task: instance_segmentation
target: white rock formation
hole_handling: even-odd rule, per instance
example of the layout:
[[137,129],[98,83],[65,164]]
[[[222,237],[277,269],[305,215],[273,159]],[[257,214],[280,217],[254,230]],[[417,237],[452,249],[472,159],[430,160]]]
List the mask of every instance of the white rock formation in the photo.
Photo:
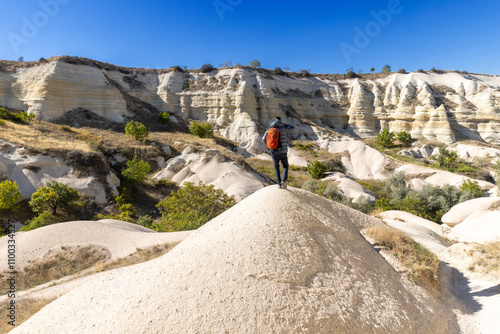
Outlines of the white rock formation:
[[225,158],[218,150],[210,149],[203,152],[193,152],[193,147],[187,147],[180,156],[175,157],[168,160],[165,169],[156,174],[153,178],[154,180],[167,179],[181,185],[185,182],[190,182],[196,184],[201,181],[205,184],[212,185],[235,197],[238,201],[248,196],[263,187],[264,180],[259,176],[244,170],[233,162],[228,162]]
[[466,176],[456,174],[446,171],[430,169],[431,168],[422,167],[414,165],[404,165],[395,169],[395,172],[404,172],[407,176],[418,175],[418,177],[414,178],[409,181],[409,186],[418,191],[422,190],[426,184],[430,184],[441,187],[447,184],[459,187],[466,180],[477,182],[480,187],[485,191],[490,191],[496,189],[495,185],[486,181],[473,179]]
[[488,211],[477,211],[468,216],[466,219],[456,226],[452,228],[452,231],[458,234],[473,238],[478,242],[482,243],[500,241],[500,211],[497,210],[493,211]]
[[220,127],[220,133],[238,142],[251,153],[259,153],[263,148],[256,124],[267,126],[276,116],[295,120],[297,127],[295,136],[316,140],[323,134],[316,126],[330,127],[341,133],[348,132],[364,138],[376,135],[382,127],[388,127],[392,131],[409,131],[414,138],[419,137],[449,143],[462,138],[469,138],[500,144],[500,76],[451,73],[442,74],[424,73],[393,74],[375,80],[355,79],[338,80],[318,77],[300,78],[281,76],[244,69],[223,69],[205,73],[189,73],[150,71],[140,71],[148,74],[134,74],[127,70],[107,70],[85,65],[74,65],[57,59],[45,64],[18,69],[10,73],[0,72],[0,105],[33,112],[48,120],[62,116],[66,111],[82,107],[111,120],[122,121],[127,114],[126,102],[117,86],[124,92],[173,115],[213,122]]
[[[16,258],[16,268],[22,268],[27,265],[41,259],[50,252],[62,252],[65,246],[99,246],[109,251],[110,261],[125,257],[137,251],[138,247],[142,249],[168,243],[174,245],[185,239],[193,231],[187,231],[168,233],[160,233],[136,224],[115,220],[106,219],[97,221],[74,221],[49,225],[30,231],[16,233],[16,242],[23,246],[17,249]],[[0,271],[8,271],[7,254],[8,238],[0,238],[0,255],[2,259],[0,266]]]
[[359,184],[342,173],[336,172],[322,179],[322,181],[333,181],[342,194],[343,195],[352,199],[356,202],[359,198],[363,197],[367,200],[372,203],[376,201],[376,195]]
[[347,174],[357,179],[384,179],[388,177],[385,168],[388,159],[378,151],[359,141],[347,140],[349,141],[330,141],[327,146],[330,153],[341,153],[347,150],[349,154],[341,157],[342,164]]
[[294,189],[282,190],[274,185],[257,192],[205,225],[164,256],[149,262],[109,272],[66,294],[44,308],[15,329],[11,333],[141,333],[352,333],[458,333],[459,329],[453,312],[423,290],[404,280],[372,247],[360,233],[360,228],[380,223],[376,220],[353,210],[305,191]]
[[[0,152],[0,173],[4,175],[10,180],[17,182],[21,195],[25,198],[29,198],[36,190],[50,181],[55,181],[67,184],[81,193],[94,199],[95,203],[99,204],[103,204],[107,203],[105,188],[95,177],[78,177],[76,170],[72,167],[66,164],[63,160],[39,154],[35,156],[30,156],[25,154],[22,148],[17,148],[13,145],[1,140],[0,141],[4,150]],[[117,194],[117,188],[120,183],[119,179],[113,174],[109,174],[107,177],[108,184],[113,194]]]
[[455,226],[459,224],[472,214],[476,212],[482,212],[489,211],[490,207],[500,204],[500,197],[483,197],[466,201],[458,204],[452,207],[441,219],[443,223],[449,226]]

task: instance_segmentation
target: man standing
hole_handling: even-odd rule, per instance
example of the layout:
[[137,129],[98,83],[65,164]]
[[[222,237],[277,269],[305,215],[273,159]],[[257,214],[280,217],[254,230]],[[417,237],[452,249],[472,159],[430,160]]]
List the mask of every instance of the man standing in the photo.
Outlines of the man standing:
[[[274,164],[275,173],[278,184],[280,188],[286,189],[286,184],[288,177],[288,170],[289,166],[288,162],[287,153],[288,144],[287,139],[287,134],[295,127],[282,122],[280,117],[278,117],[272,123],[262,138],[262,142],[266,143],[267,139],[268,133],[273,132],[276,132],[272,129],[277,129],[279,133],[277,147],[273,149],[270,148],[271,155],[273,160]],[[280,161],[283,167],[283,174],[281,178],[280,171]]]

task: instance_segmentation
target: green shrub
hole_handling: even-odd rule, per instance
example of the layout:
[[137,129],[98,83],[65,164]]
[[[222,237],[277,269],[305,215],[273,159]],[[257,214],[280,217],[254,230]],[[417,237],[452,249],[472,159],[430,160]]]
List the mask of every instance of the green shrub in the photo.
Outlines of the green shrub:
[[18,184],[14,181],[6,180],[0,183],[0,210],[15,210],[19,209],[15,205],[21,198],[20,190],[19,192],[18,188]]
[[295,145],[295,146],[298,150],[307,151],[312,151],[313,149],[313,144],[311,143],[307,143],[305,144],[298,142]]
[[151,168],[150,164],[141,159],[138,159],[136,154],[132,160],[126,161],[127,168],[123,168],[121,172],[122,176],[127,180],[133,183],[141,183],[144,181],[146,174],[150,172]]
[[65,125],[60,125],[59,129],[62,131],[67,132],[73,132],[69,126]]
[[229,196],[220,189],[216,189],[213,185],[205,185],[200,181],[198,185],[191,183],[185,183],[183,187],[158,203],[157,205],[162,215],[162,219],[160,223],[155,223],[154,228],[159,231],[165,232],[197,229],[207,222],[233,206],[236,202],[233,196]]
[[310,176],[315,179],[320,179],[325,177],[325,174],[327,170],[327,166],[326,165],[319,161],[315,160],[314,162],[309,162],[307,166],[307,170]]
[[331,200],[340,202],[344,200],[344,196],[342,194],[339,190],[337,186],[332,184],[328,184],[330,185],[327,185],[323,192],[323,196]]
[[382,69],[382,73],[390,73],[391,71],[391,66],[387,64],[385,65],[384,65]]
[[261,67],[261,62],[259,60],[255,59],[251,61],[250,61],[249,65],[250,67],[259,68]]
[[376,141],[378,145],[379,145],[384,148],[389,148],[393,146],[394,146],[394,139],[395,135],[394,132],[390,131],[386,128],[385,128],[378,133]]
[[460,188],[459,188],[462,193],[461,199],[462,201],[481,197],[483,196],[483,191],[481,187],[479,185],[477,181],[469,180],[471,179],[466,179],[460,186]]
[[35,118],[35,114],[31,113],[29,113],[26,111],[22,111],[20,114],[20,118],[22,123],[28,124],[29,123]]
[[318,188],[318,182],[314,180],[310,179],[305,182],[304,183],[301,188],[310,192],[315,193]]
[[456,161],[457,157],[458,157],[457,152],[441,147],[439,150],[438,162],[440,167],[445,167],[449,169],[454,162]]
[[26,111],[23,111],[19,113],[11,112],[4,108],[0,108],[0,119],[3,119],[22,124],[27,124],[31,122],[35,117],[35,114],[31,113],[31,114]]
[[360,196],[355,202],[352,198],[346,197],[342,203],[356,210],[360,211],[364,213],[368,213],[372,211],[374,206],[369,200],[369,199],[364,196]]
[[168,124],[170,121],[170,116],[167,112],[163,112],[158,115],[158,122],[164,124]]
[[146,216],[141,216],[136,220],[136,224],[149,228],[153,228],[152,227],[154,223],[154,220],[148,215],[144,215]]
[[402,132],[398,132],[396,135],[397,140],[404,146],[410,146],[410,145],[413,140],[411,134],[405,131],[400,131]]
[[208,63],[203,65],[202,66],[200,69],[202,73],[206,73],[210,72],[215,69],[214,68],[211,64]]
[[5,125],[5,121],[2,119],[0,119],[0,126],[1,126]]
[[32,194],[29,204],[33,211],[40,213],[50,209],[53,215],[57,215],[58,209],[68,212],[80,206],[81,206],[80,195],[75,189],[66,184],[60,183],[56,181],[49,181],[46,185],[39,188],[36,192]]
[[58,222],[57,218],[51,213],[48,211],[43,211],[36,217],[29,221],[28,220],[26,225],[19,230],[21,231],[29,231]]
[[387,180],[383,188],[384,192],[389,195],[390,198],[396,200],[400,200],[405,197],[409,190],[406,185],[405,172],[396,172],[391,175]]
[[126,135],[140,141],[142,141],[146,139],[148,135],[148,131],[147,129],[142,123],[134,121],[129,121],[125,127],[125,131]]
[[211,124],[209,123],[199,124],[196,122],[194,120],[190,127],[190,132],[195,135],[201,138],[213,138],[213,128]]

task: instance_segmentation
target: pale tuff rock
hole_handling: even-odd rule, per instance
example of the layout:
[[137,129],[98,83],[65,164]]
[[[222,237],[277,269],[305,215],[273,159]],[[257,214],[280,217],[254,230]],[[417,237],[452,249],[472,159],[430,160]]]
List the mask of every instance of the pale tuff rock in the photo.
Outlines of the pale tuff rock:
[[122,121],[128,116],[126,103],[117,85],[126,93],[152,105],[159,110],[170,113],[173,119],[178,116],[216,123],[219,131],[231,139],[242,143],[242,147],[252,153],[261,154],[263,147],[260,142],[256,124],[267,126],[277,116],[295,120],[297,127],[296,136],[304,135],[303,139],[317,140],[321,137],[314,125],[328,127],[340,133],[350,133],[364,138],[376,135],[382,128],[387,127],[392,131],[408,131],[415,138],[420,137],[447,143],[460,139],[471,138],[496,144],[500,143],[500,89],[500,77],[496,76],[451,73],[441,74],[426,73],[392,74],[384,78],[372,80],[358,79],[332,80],[315,78],[296,78],[266,74],[244,69],[223,69],[206,73],[153,72],[146,74],[125,74],[119,71],[103,70],[84,65],[72,65],[58,60],[34,67],[19,69],[12,73],[0,73],[0,105],[33,112],[48,120],[60,117],[66,112],[78,108],[83,108],[114,121]]
[[403,155],[410,156],[414,158],[421,159],[426,159],[433,155],[435,151],[433,148],[426,144],[419,148],[414,148],[407,150],[403,150],[399,152],[398,153],[398,154]]
[[343,167],[348,175],[357,179],[384,179],[388,177],[385,167],[387,163],[387,159],[383,154],[360,141],[349,140],[347,141],[330,141],[328,144],[328,152],[333,153],[341,153],[347,151],[348,155],[343,155],[341,159]]
[[[16,260],[16,265],[20,268],[41,259],[50,252],[63,252],[65,246],[84,246],[91,245],[103,247],[110,253],[110,260],[115,260],[136,252],[138,248],[145,248],[167,243],[172,244],[178,243],[193,232],[188,231],[169,233],[160,233],[136,224],[115,220],[106,219],[97,221],[75,221],[55,224],[46,226],[30,231],[17,233],[15,241],[23,246],[17,249]],[[0,238],[0,254],[3,259],[7,259],[7,238]],[[8,271],[7,260],[1,260],[0,271]]]
[[458,204],[454,206],[442,217],[441,221],[449,226],[455,226],[459,224],[472,214],[477,211],[488,211],[491,206],[500,204],[500,197],[488,197],[486,198],[478,198],[463,202]]
[[[107,203],[106,195],[104,187],[95,177],[86,177],[82,178],[78,177],[76,171],[62,160],[39,154],[35,156],[27,156],[23,153],[23,149],[15,148],[14,146],[7,143],[12,148],[0,153],[0,173],[4,174],[9,180],[17,182],[21,195],[25,198],[29,198],[36,190],[50,181],[56,181],[67,184],[81,193],[94,199],[97,204],[103,204]],[[116,189],[119,184],[119,179],[111,173],[107,178],[112,192],[116,194]]]
[[459,329],[452,311],[440,304],[423,290],[406,281],[382,258],[362,236],[359,229],[380,222],[358,212],[305,191],[294,189],[284,190],[271,186],[257,192],[202,227],[167,254],[153,261],[109,272],[66,294],[44,308],[11,332],[14,333],[112,333],[116,332],[139,333],[365,333],[458,333]]
[[155,181],[163,179],[170,180],[180,185],[186,182],[197,184],[201,181],[205,184],[212,185],[223,190],[226,194],[235,196],[236,200],[238,201],[248,196],[263,187],[264,180],[259,176],[250,172],[244,170],[233,162],[226,161],[225,157],[217,150],[211,149],[202,152],[194,153],[192,147],[188,147],[178,156],[168,160],[165,169],[156,174],[153,178]]
[[459,187],[464,181],[468,180],[477,182],[480,187],[484,190],[492,190],[496,188],[494,184],[483,180],[478,180],[446,171],[439,170],[435,170],[414,165],[404,165],[395,169],[395,172],[403,172],[407,175],[417,175],[419,176],[409,181],[409,186],[418,191],[422,190],[426,184],[430,184],[438,186],[450,185]]
[[356,201],[362,197],[372,203],[376,201],[376,195],[342,173],[335,172],[322,179],[322,181],[333,181],[334,183],[342,194],[343,195]]
[[452,228],[452,232],[472,238],[481,243],[500,241],[500,211],[496,210],[494,211],[480,210],[474,212],[459,224]]

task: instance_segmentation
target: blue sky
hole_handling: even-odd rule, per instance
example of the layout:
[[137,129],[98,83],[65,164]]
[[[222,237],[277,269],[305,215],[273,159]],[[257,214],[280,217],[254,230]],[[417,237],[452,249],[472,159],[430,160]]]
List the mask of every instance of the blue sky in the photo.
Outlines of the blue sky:
[[81,56],[128,67],[164,68],[176,65],[198,68],[206,62],[216,66],[228,61],[247,65],[252,59],[258,59],[264,68],[288,67],[292,70],[309,69],[315,73],[345,73],[349,68],[367,73],[373,66],[377,72],[387,63],[395,70],[404,68],[408,71],[432,68],[494,74],[500,74],[500,1],[445,0],[439,1],[423,0],[323,1],[199,0],[150,1],[40,0],[0,0],[0,59],[16,60],[22,56],[27,61],[61,55]]

